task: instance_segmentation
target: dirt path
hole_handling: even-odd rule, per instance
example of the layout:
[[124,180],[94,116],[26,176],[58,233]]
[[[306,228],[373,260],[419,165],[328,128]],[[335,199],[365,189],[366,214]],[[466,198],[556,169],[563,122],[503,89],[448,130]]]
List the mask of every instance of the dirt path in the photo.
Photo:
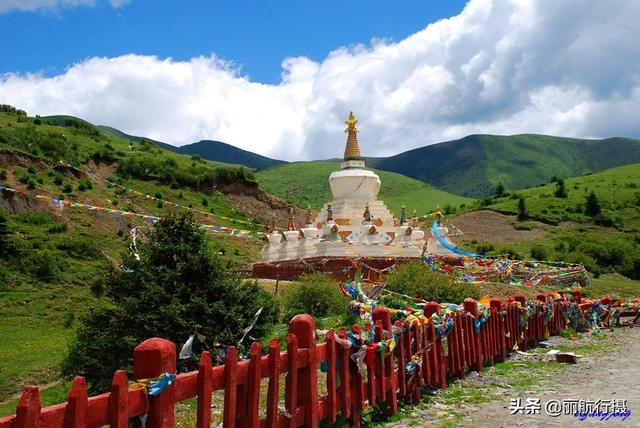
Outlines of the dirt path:
[[[603,425],[615,427],[622,426],[640,426],[640,327],[630,329],[620,329],[613,333],[607,332],[608,337],[600,343],[601,349],[591,352],[586,352],[576,365],[565,366],[546,376],[542,375],[525,388],[513,388],[508,385],[500,385],[490,401],[479,404],[469,404],[468,397],[466,403],[456,409],[456,418],[452,420],[443,408],[452,407],[437,403],[443,399],[436,395],[431,403],[424,404],[410,413],[408,417],[388,425],[393,427],[416,426],[445,426],[510,427],[525,426],[529,427]],[[613,418],[608,421],[602,421],[592,417],[582,421],[574,416],[561,416],[553,417],[545,414],[545,404],[550,400],[627,400],[626,407],[632,414],[624,421],[619,418]],[[510,399],[521,398],[523,404],[530,398],[540,399],[542,406],[540,414],[510,414]],[[473,388],[473,383],[463,379],[458,387]],[[491,378],[491,368],[486,374],[477,376]],[[489,382],[494,383],[499,377],[494,377]]]

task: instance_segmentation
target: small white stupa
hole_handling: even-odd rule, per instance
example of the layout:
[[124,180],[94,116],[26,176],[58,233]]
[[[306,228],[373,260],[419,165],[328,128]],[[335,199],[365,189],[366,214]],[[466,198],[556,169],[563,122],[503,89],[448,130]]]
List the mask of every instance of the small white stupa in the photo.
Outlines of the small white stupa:
[[332,201],[325,204],[315,219],[308,213],[305,227],[298,231],[291,217],[286,231],[282,232],[273,227],[267,237],[268,241],[261,253],[263,263],[281,262],[317,258],[399,258],[418,258],[422,256],[425,243],[425,234],[418,226],[418,221],[408,222],[404,210],[399,221],[377,197],[381,184],[380,178],[372,171],[365,169],[365,163],[362,159],[357,138],[357,121],[352,111],[346,122],[347,141],[341,170],[332,173],[329,178],[329,183],[333,197]]

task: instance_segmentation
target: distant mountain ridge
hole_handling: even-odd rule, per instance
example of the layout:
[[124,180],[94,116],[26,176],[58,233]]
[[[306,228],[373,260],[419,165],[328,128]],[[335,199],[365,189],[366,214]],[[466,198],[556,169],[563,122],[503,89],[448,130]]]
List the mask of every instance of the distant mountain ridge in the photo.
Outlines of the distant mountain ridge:
[[455,194],[477,198],[491,195],[498,183],[502,183],[507,189],[514,190],[546,183],[554,176],[565,178],[577,176],[627,164],[640,162],[640,139],[616,137],[598,140],[578,139],[532,134],[523,134],[510,136],[472,135],[456,140],[426,146],[385,158],[370,158],[368,164],[378,169],[395,172],[414,178]]
[[223,142],[211,140],[202,140],[198,142],[178,147],[165,143],[149,139],[144,137],[133,136],[111,127],[102,125],[97,127],[114,136],[135,142],[139,142],[144,138],[163,148],[177,153],[186,154],[196,154],[205,159],[225,163],[243,165],[255,169],[262,169],[287,163],[285,161],[273,159],[248,151],[244,150]]
[[218,141],[208,140],[202,140],[198,142],[179,147],[173,147],[174,151],[184,154],[197,154],[205,159],[228,163],[244,165],[256,169],[262,169],[288,163],[285,161],[274,159],[241,149],[229,144]]
[[[581,139],[532,134],[505,136],[477,134],[459,139],[421,147],[388,157],[365,157],[367,166],[404,175],[421,181],[448,192],[467,197],[479,198],[491,195],[499,182],[509,190],[515,190],[547,183],[554,176],[565,178],[577,176],[627,164],[640,162],[640,139],[617,137],[602,139]],[[181,154],[197,154],[206,160],[242,165],[259,170],[286,165],[285,161],[273,159],[217,141],[205,140],[179,147],[157,141],[149,140],[160,147]],[[144,137],[132,136],[109,126],[98,126],[103,132],[134,142],[140,142]],[[71,116],[50,116],[62,122]]]

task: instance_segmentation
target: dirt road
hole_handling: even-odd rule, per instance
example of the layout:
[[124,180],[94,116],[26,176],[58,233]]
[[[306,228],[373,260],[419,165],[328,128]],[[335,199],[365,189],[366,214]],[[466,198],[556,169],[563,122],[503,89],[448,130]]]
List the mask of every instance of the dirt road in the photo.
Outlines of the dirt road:
[[[501,388],[491,401],[479,404],[466,403],[456,409],[456,419],[448,418],[442,409],[448,407],[438,403],[441,399],[436,395],[432,402],[421,406],[413,411],[409,410],[408,417],[389,425],[394,427],[415,426],[442,426],[513,427],[524,426],[529,427],[602,425],[614,427],[625,426],[640,427],[640,327],[629,329],[619,329],[614,333],[607,332],[606,347],[593,352],[586,352],[576,365],[564,366],[550,376],[542,376],[525,388]],[[626,407],[632,412],[625,421],[616,416],[604,422],[595,417],[587,417],[583,422],[574,416],[564,415],[553,417],[545,414],[545,404],[550,400],[572,400],[626,400]],[[527,402],[527,398],[540,399],[541,407],[540,414],[512,414],[510,399],[522,399],[523,405]],[[464,380],[460,382],[463,388],[474,388],[470,385]],[[486,374],[481,376],[491,377],[491,368]]]

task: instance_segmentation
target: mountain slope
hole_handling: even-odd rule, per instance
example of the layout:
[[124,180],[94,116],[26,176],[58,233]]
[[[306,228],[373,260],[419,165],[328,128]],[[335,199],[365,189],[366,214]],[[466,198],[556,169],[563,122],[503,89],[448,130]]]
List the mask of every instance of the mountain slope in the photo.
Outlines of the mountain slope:
[[143,137],[129,135],[117,129],[107,126],[101,125],[97,127],[110,135],[134,142],[139,142],[145,139],[164,149],[178,153],[191,155],[196,154],[200,156],[204,159],[216,162],[239,165],[243,165],[253,169],[262,169],[287,163],[284,161],[273,159],[241,149],[231,145],[219,141],[207,140],[202,140],[198,142],[178,147],[173,145],[153,140]]
[[238,148],[229,144],[217,141],[207,140],[203,140],[198,142],[179,147],[174,147],[170,149],[183,154],[197,154],[206,159],[226,163],[243,165],[255,169],[263,169],[269,167],[285,164],[285,161],[273,159]]
[[[260,186],[270,193],[303,207],[309,205],[315,209],[321,208],[324,203],[331,200],[331,194],[328,183],[328,177],[333,171],[340,170],[339,162],[316,161],[314,162],[296,162],[257,172],[256,176]],[[432,210],[438,205],[442,206],[449,205],[456,206],[460,204],[470,202],[470,199],[444,192],[429,185],[402,175],[386,171],[374,170],[380,177],[382,184],[378,198],[384,201],[395,214],[399,215],[402,204],[406,204],[409,214],[414,209],[418,210],[420,215]]]
[[640,140],[628,138],[610,138],[602,140],[592,140],[565,138],[541,135],[524,134],[511,136],[473,135],[456,140],[423,147],[386,158],[373,159],[372,165],[380,169],[407,175],[453,193],[471,197],[484,197],[492,194],[497,183],[503,183],[507,189],[515,190],[548,182],[552,176],[571,177],[629,163],[640,162]]

